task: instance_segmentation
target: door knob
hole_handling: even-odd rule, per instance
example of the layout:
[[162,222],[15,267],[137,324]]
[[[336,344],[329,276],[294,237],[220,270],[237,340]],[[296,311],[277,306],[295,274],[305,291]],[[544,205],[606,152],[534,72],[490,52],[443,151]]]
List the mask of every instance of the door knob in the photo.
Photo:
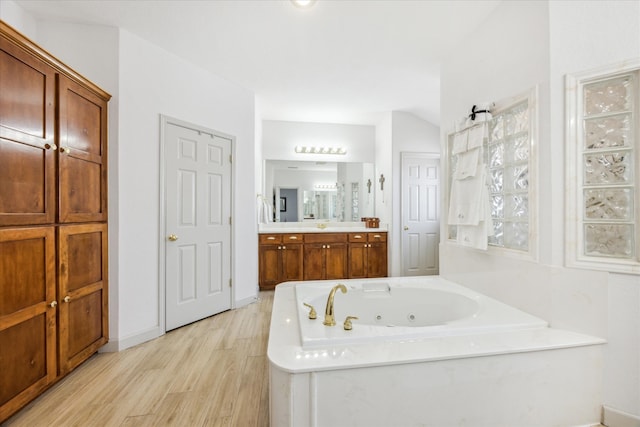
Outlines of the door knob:
[[168,240],[171,241],[176,241],[178,240],[178,236],[174,234],[170,234],[168,237]]
[[68,295],[66,296],[65,296],[63,300],[65,303],[69,303],[71,299],[72,298]]
[[404,226],[404,230],[406,231],[410,229],[409,228],[408,226]]

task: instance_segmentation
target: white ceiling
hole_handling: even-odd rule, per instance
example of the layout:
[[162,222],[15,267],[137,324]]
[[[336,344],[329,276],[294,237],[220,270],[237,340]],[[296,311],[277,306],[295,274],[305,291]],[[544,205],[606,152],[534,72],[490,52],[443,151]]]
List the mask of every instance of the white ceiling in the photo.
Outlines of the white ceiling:
[[439,64],[446,55],[453,53],[462,37],[476,28],[501,1],[369,0],[319,0],[309,9],[296,8],[289,0],[181,1],[94,1],[16,0],[17,4],[39,18],[101,24],[121,27],[255,93],[263,119],[297,121],[363,124],[375,124],[381,112],[406,111],[435,124],[439,124]]

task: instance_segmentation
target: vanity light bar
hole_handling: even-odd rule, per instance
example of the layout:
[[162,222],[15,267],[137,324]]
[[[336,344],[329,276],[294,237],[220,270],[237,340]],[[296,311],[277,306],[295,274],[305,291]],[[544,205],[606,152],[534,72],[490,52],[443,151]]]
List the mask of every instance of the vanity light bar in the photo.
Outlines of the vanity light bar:
[[338,147],[306,146],[295,146],[295,153],[318,154],[324,154],[345,155],[346,153],[346,149],[342,147]]
[[314,188],[318,190],[333,190],[337,189],[337,188],[336,184],[318,184],[314,185]]

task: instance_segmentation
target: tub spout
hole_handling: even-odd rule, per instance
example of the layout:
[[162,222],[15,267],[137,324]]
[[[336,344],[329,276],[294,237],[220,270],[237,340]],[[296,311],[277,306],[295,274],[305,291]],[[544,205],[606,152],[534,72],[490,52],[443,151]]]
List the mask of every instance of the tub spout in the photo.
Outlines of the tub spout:
[[336,325],[334,314],[334,299],[336,291],[339,289],[344,293],[348,292],[344,284],[339,284],[334,286],[330,292],[327,302],[325,313],[325,319],[323,324],[327,326],[332,326]]

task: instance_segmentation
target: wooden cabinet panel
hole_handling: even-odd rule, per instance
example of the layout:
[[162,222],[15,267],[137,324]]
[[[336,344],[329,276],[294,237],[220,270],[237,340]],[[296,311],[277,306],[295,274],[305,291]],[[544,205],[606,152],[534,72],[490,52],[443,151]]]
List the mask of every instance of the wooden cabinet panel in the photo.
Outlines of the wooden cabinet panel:
[[303,251],[304,252],[303,261],[303,276],[304,280],[321,280],[325,278],[324,270],[325,250],[326,245],[315,243],[316,244],[305,243]]
[[69,79],[61,77],[59,83],[59,131],[60,135],[59,148],[59,222],[104,221],[107,216],[107,195],[106,191],[107,179],[106,147],[107,127],[107,104],[105,100]]
[[281,278],[281,282],[303,280],[303,244],[286,244],[281,251],[282,263]]
[[57,302],[50,306],[55,300],[55,232],[53,227],[35,227],[31,228],[0,229],[0,365],[0,420],[4,419],[35,397],[56,379],[56,354],[55,319]]
[[325,279],[339,279],[348,277],[347,259],[348,257],[348,248],[346,243],[333,243],[328,245],[325,254]]
[[349,278],[367,278],[368,250],[368,243],[350,243],[349,248]]
[[[63,375],[93,354],[108,339],[107,280],[107,112],[108,94],[79,75],[0,20],[0,423],[26,404]],[[71,222],[81,223],[77,225],[60,225]]]
[[59,368],[61,373],[69,371],[106,343],[108,338],[107,301],[107,225],[103,223],[61,226],[59,232],[58,250],[59,256],[59,281],[58,285],[60,302],[59,317]]
[[287,281],[302,280],[303,276],[303,248],[302,244],[304,238],[302,234],[276,234],[261,234],[259,237],[260,246],[259,247],[259,285],[260,289],[272,289],[279,283]]
[[43,147],[45,143],[53,143],[54,138],[55,86],[55,69],[44,62],[25,52],[14,44],[4,38],[0,38],[0,104],[0,137]]
[[373,278],[374,277],[386,277],[388,269],[387,264],[387,243],[371,243],[368,249],[367,266],[367,277]]
[[272,289],[279,283],[280,279],[281,262],[279,245],[260,245],[259,250],[259,285],[260,289]]
[[0,226],[11,225],[46,224],[55,222],[55,115],[55,70],[41,61],[26,53],[5,39],[0,38],[0,105]]
[[[320,244],[322,243],[309,244],[305,243],[304,248],[304,261],[303,265],[304,271],[304,280],[319,280],[347,278],[347,243],[335,242],[337,243],[330,243]],[[345,236],[340,240],[347,240]],[[305,235],[305,242],[308,240]]]
[[271,289],[280,282],[298,280],[330,280],[348,278],[387,277],[387,232],[376,233],[362,232],[360,233],[316,233],[290,234],[276,233],[259,235],[259,279],[260,289]]
[[374,233],[350,233],[349,240],[349,278],[362,278],[383,277],[387,276],[387,232],[376,232]]

